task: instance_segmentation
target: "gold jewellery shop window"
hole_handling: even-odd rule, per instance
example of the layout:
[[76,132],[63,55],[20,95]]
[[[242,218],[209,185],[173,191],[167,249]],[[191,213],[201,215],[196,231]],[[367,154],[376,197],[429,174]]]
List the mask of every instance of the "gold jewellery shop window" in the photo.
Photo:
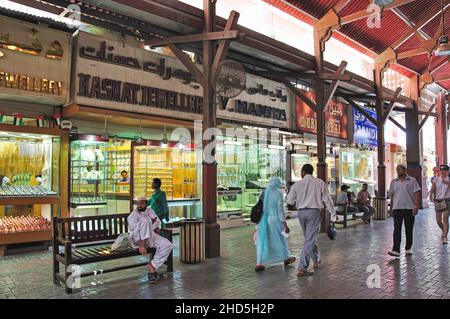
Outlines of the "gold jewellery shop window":
[[51,204],[58,204],[60,187],[59,180],[60,154],[60,137],[49,135],[8,132],[0,131],[0,235],[36,231],[50,232],[52,211]]
[[107,213],[107,201],[106,192],[108,188],[108,140],[101,136],[89,135],[79,135],[72,138],[70,145],[70,191],[71,215],[79,217],[84,216],[97,215],[101,213]]
[[194,199],[198,197],[196,154],[195,148],[191,146],[184,146],[180,144],[171,142],[165,145],[158,141],[153,141],[147,140],[140,144],[134,143],[132,145],[133,158],[132,169],[133,174],[132,178],[133,182],[133,198],[140,196],[151,197],[153,192],[152,183],[154,178],[159,178],[162,183],[161,188],[166,194],[167,200],[179,200]]
[[0,179],[1,183],[0,192],[0,197],[42,197],[59,195],[60,138],[55,136],[22,133],[0,132]]

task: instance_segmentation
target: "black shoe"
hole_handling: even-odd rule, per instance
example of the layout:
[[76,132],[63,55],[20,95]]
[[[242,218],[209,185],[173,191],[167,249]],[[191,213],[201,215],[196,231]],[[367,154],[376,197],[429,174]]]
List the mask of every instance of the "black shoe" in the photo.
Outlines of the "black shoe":
[[389,251],[388,253],[390,256],[397,257],[397,258],[400,257],[400,253],[392,250],[393,251]]
[[158,281],[159,277],[158,273],[156,272],[152,273],[148,273],[148,281],[151,283],[156,283]]

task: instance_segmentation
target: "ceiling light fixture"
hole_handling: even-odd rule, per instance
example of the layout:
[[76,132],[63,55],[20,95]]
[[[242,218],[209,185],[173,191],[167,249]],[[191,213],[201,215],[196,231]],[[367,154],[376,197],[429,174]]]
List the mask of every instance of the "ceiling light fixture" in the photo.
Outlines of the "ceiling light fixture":
[[445,56],[450,56],[450,50],[449,39],[447,35],[445,35],[445,17],[444,2],[445,1],[441,0],[442,14],[442,18],[441,22],[442,28],[442,34],[440,38],[439,39],[439,44],[436,50],[435,51],[435,55],[440,57]]

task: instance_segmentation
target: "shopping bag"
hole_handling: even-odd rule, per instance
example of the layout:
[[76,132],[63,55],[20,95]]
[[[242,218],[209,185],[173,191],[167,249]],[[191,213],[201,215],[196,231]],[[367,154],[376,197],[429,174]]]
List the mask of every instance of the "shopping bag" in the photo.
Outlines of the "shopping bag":
[[125,232],[121,234],[117,237],[117,238],[112,245],[111,250],[111,251],[120,250],[125,250],[129,248],[130,246],[129,232]]

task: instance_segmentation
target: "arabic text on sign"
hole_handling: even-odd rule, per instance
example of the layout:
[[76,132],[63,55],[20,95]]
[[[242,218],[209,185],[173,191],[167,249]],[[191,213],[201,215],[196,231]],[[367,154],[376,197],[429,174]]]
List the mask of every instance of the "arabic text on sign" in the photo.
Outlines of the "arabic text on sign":
[[183,84],[189,84],[194,81],[190,73],[180,69],[173,69],[170,67],[166,67],[165,59],[159,59],[158,63],[146,61],[141,66],[140,62],[137,58],[118,55],[113,54],[114,47],[106,45],[106,41],[101,41],[99,49],[89,46],[85,47],[85,46],[80,47],[79,52],[79,56],[83,58],[113,64],[157,74],[164,80],[168,80],[173,77],[183,80]]

